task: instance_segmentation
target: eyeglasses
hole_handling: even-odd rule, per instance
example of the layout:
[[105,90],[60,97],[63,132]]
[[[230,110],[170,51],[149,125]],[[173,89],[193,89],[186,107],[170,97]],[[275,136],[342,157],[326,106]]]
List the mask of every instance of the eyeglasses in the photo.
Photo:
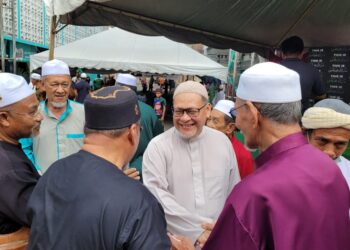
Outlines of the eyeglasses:
[[182,117],[184,114],[185,113],[192,118],[194,118],[198,117],[199,113],[207,104],[207,103],[201,107],[197,109],[198,108],[190,108],[186,109],[176,108],[173,109],[173,113],[174,117]]
[[237,114],[236,110],[246,105],[246,103],[243,103],[243,104],[235,108],[231,108],[231,110],[229,111],[233,119],[234,116],[235,118]]

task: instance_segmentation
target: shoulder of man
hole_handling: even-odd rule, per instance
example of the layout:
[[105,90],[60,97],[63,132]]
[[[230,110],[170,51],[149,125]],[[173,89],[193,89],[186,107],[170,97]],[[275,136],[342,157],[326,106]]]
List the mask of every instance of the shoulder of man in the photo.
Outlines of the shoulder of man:
[[150,141],[149,146],[152,145],[161,145],[162,147],[165,146],[169,145],[173,142],[172,141],[171,139],[175,131],[175,127],[173,127],[156,136]]
[[206,133],[206,137],[207,136],[216,141],[223,141],[225,143],[231,143],[228,137],[223,133],[217,130],[211,128],[207,126],[204,126],[203,129],[205,129]]
[[83,112],[84,114],[84,105],[80,103],[76,102],[72,100],[69,100],[69,103],[72,109],[77,111],[79,112]]

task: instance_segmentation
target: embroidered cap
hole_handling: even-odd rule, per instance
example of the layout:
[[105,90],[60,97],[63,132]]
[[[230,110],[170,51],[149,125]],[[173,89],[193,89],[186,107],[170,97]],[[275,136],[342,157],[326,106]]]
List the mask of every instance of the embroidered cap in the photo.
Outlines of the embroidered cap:
[[124,128],[140,120],[140,114],[137,95],[134,91],[127,87],[123,86],[111,86],[102,88],[94,92],[87,96],[84,102],[85,112],[85,126],[88,128],[98,130],[108,130]]

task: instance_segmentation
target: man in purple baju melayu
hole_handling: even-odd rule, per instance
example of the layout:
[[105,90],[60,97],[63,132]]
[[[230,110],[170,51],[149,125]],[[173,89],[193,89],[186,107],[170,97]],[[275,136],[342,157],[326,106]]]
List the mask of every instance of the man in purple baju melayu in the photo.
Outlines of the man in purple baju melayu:
[[244,72],[241,76],[237,92],[236,109],[237,115],[236,123],[245,137],[247,145],[252,148],[258,148],[263,152],[256,160],[257,171],[236,185],[227,200],[223,210],[204,248],[205,250],[254,249],[270,249],[293,250],[305,249],[322,250],[341,250],[350,249],[350,223],[349,216],[350,194],[346,183],[339,169],[329,157],[309,144],[302,134],[299,125],[301,114],[301,95],[299,77],[297,73],[280,65],[272,63],[262,63],[254,66]]

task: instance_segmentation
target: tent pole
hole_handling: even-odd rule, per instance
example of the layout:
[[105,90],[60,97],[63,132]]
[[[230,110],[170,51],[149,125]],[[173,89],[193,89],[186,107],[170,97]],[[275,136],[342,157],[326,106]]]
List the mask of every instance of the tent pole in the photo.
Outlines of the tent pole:
[[237,75],[238,75],[237,71],[239,56],[240,58],[240,53],[236,51],[234,64],[233,73],[233,78],[232,93],[232,97],[236,97],[235,88],[237,84],[238,79]]
[[16,0],[12,0],[11,10],[12,24],[12,40],[13,62],[13,73],[16,74],[17,69],[16,52],[16,40],[15,23],[15,6],[14,1]]
[[0,23],[0,36],[1,42],[0,40],[1,46],[1,71],[4,72],[5,72],[5,47],[3,23],[3,0],[0,0],[0,18],[1,16]]
[[56,19],[57,19],[56,15],[53,15],[51,19],[51,24],[50,37],[49,54],[49,60],[53,60],[54,58],[55,39],[56,31]]

